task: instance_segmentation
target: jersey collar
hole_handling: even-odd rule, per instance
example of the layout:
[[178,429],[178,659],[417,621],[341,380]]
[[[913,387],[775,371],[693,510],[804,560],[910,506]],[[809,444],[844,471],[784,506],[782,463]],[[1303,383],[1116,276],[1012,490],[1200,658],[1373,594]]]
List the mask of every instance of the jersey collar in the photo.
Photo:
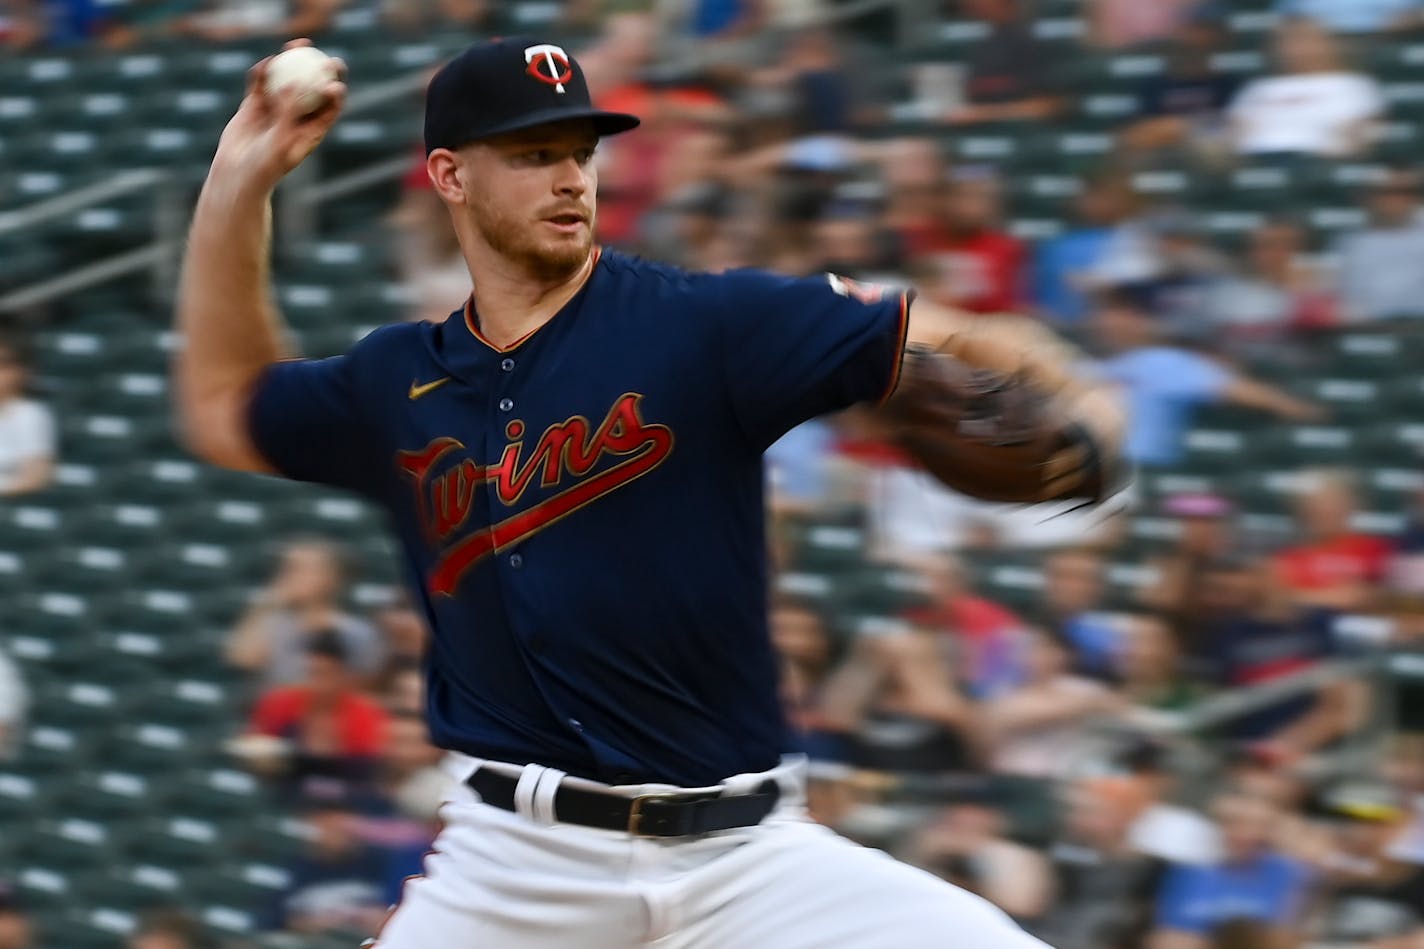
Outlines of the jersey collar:
[[580,304],[599,267],[604,253],[600,245],[593,248],[593,261],[578,289],[552,317],[539,327],[505,347],[497,347],[480,332],[473,309],[473,295],[469,296],[461,309],[454,312],[440,325],[445,360],[449,368],[457,375],[472,375],[489,368],[490,360],[513,353],[544,334],[549,326],[567,315]]

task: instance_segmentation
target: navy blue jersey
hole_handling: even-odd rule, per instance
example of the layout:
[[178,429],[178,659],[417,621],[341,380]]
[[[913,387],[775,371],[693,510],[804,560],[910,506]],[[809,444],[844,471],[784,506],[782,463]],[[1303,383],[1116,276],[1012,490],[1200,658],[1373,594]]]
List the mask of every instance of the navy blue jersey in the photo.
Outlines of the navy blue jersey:
[[762,453],[788,429],[811,417],[889,394],[898,374],[910,299],[833,277],[790,279],[753,271],[697,275],[605,251],[582,289],[543,327],[503,350],[485,341],[469,304],[442,324],[401,324],[375,330],[345,356],[272,365],[256,388],[249,415],[253,441],[275,469],[289,477],[352,489],[386,508],[404,548],[411,579],[434,632],[427,659],[429,728],[437,745],[486,758],[540,764],[614,784],[653,781],[694,786],[774,766],[792,742],[776,696],[777,666],[767,631]]

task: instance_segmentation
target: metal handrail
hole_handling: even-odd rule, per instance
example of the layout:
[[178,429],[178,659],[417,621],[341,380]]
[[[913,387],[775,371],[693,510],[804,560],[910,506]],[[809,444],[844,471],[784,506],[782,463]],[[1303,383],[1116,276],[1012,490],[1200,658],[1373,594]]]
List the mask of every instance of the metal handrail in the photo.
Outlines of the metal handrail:
[[143,168],[119,172],[107,179],[66,194],[57,196],[20,209],[0,213],[0,235],[14,232],[84,208],[90,205],[151,188],[165,179],[163,173],[157,169]]

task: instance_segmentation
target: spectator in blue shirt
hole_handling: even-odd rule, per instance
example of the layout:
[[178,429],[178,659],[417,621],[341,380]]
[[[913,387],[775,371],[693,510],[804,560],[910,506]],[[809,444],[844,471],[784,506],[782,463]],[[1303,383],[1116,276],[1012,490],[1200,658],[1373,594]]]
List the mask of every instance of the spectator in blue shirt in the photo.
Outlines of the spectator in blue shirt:
[[1207,949],[1214,931],[1227,922],[1252,919],[1267,926],[1274,944],[1289,945],[1297,927],[1310,880],[1306,867],[1278,853],[1270,842],[1280,815],[1276,805],[1260,797],[1227,792],[1216,800],[1214,807],[1223,852],[1217,862],[1207,865],[1180,865],[1170,869],[1157,898],[1156,925],[1150,944],[1153,949]]
[[1078,324],[1086,320],[1091,310],[1090,293],[1099,264],[1115,251],[1115,245],[1145,241],[1147,237],[1131,224],[1138,201],[1128,178],[1120,174],[1108,174],[1086,182],[1075,206],[1077,221],[1073,228],[1041,244],[1036,255],[1033,278],[1033,299],[1046,318],[1061,324]]
[[1206,404],[1230,404],[1263,411],[1289,421],[1308,421],[1319,417],[1318,409],[1275,388],[1244,376],[1200,353],[1166,343],[1154,313],[1154,288],[1149,285],[1130,285],[1106,292],[1094,326],[1103,345],[1113,354],[1099,363],[1099,374],[1122,387],[1130,418],[1124,453],[1134,463],[1145,466],[1172,466],[1181,462],[1183,437],[1191,425],[1196,407]]
[[1305,16],[1317,20],[1333,32],[1354,34],[1406,29],[1424,23],[1424,0],[1278,0],[1277,9],[1280,14]]

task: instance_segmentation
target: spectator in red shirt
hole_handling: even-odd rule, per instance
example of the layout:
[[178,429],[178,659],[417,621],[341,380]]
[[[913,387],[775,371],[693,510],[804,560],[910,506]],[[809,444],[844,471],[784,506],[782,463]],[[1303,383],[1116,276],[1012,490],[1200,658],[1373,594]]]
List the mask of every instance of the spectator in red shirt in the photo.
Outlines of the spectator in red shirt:
[[370,773],[383,748],[388,718],[380,706],[355,688],[344,645],[338,635],[327,631],[314,637],[307,646],[307,678],[299,684],[272,689],[259,699],[250,723],[249,733],[288,740],[293,748],[294,777],[325,773],[356,777]]
[[1308,476],[1307,485],[1297,499],[1297,521],[1305,537],[1304,542],[1277,553],[1276,562],[1283,585],[1304,605],[1328,608],[1341,611],[1365,610],[1372,606],[1388,565],[1391,549],[1387,540],[1353,530],[1350,520],[1358,507],[1352,481],[1343,472],[1319,471]]
[[1002,191],[997,180],[983,172],[964,171],[954,175],[947,197],[943,232],[908,248],[912,256],[926,256],[934,272],[925,286],[938,302],[978,313],[1008,312],[1018,309],[1024,300],[1026,250],[1023,244],[1002,229]]

